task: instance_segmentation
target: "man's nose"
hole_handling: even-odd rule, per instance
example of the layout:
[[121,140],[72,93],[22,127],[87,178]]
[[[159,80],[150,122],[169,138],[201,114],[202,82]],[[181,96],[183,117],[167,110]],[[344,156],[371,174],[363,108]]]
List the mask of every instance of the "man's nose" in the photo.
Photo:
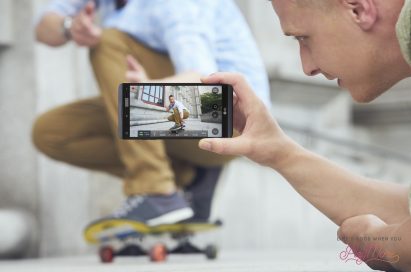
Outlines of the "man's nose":
[[300,53],[302,66],[304,73],[308,76],[315,76],[321,73],[321,69],[317,66],[316,65],[312,58],[310,53],[308,49],[303,46],[300,46]]

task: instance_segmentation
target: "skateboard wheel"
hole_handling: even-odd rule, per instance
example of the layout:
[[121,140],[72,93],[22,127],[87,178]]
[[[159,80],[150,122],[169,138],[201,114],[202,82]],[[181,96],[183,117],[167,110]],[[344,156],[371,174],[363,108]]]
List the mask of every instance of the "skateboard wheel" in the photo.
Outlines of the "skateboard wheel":
[[112,263],[114,259],[114,251],[112,247],[105,247],[101,248],[99,253],[101,261],[101,262],[106,263]]
[[216,246],[214,245],[209,245],[205,248],[204,252],[207,258],[207,259],[212,260],[216,259],[218,254],[218,250]]
[[166,260],[167,256],[167,248],[162,244],[157,244],[152,247],[150,251],[150,260],[153,262],[162,262]]

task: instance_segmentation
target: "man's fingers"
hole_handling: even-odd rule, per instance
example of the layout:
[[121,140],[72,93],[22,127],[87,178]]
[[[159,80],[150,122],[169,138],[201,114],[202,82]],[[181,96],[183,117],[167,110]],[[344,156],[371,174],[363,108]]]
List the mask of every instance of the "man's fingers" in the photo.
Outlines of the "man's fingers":
[[133,71],[127,71],[126,74],[126,78],[127,82],[132,83],[141,83],[142,81],[141,73]]
[[72,31],[73,39],[78,45],[82,46],[86,46],[90,47],[91,46],[95,46],[99,41],[99,37],[95,37],[81,32]]
[[216,73],[209,76],[201,79],[203,83],[211,84],[215,83],[232,85],[236,94],[239,98],[241,100],[251,101],[257,99],[251,88],[245,79],[241,74],[235,73],[230,73],[222,72],[220,73]]
[[127,58],[127,65],[129,70],[134,71],[141,71],[142,69],[142,67],[138,61],[131,55],[127,55],[126,60]]
[[244,155],[247,153],[247,149],[248,145],[244,142],[244,138],[240,136],[238,137],[227,139],[202,139],[199,143],[199,147],[204,150],[223,155]]
[[94,1],[90,1],[85,5],[84,9],[84,13],[89,16],[92,17],[94,17],[95,11],[95,7],[96,9]]
[[91,37],[93,37],[95,39],[99,39],[101,37],[102,31],[100,27],[93,25],[90,28],[89,26],[89,31],[88,31]]

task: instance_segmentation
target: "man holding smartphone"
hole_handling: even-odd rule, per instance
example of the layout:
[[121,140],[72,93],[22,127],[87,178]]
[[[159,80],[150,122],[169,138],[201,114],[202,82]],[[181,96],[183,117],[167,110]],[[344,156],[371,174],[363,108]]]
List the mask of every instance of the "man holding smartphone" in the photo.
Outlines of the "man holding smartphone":
[[[303,148],[285,134],[262,103],[252,92],[252,87],[239,75],[219,73],[204,79],[204,83],[213,84],[218,83],[233,84],[236,93],[234,115],[236,128],[242,136],[231,139],[205,139],[200,142],[201,148],[220,154],[244,155],[259,163],[273,168],[285,177],[295,190],[339,226],[338,237],[352,248],[353,252],[373,269],[388,271],[411,271],[411,187],[394,183],[382,182],[354,174]],[[279,18],[285,34],[296,38],[300,46],[300,52],[303,69],[307,76],[322,74],[330,80],[338,79],[338,84],[349,91],[354,100],[364,103],[370,102],[400,81],[411,76],[411,0],[342,0],[338,1],[324,0],[302,0],[294,1],[272,0],[273,6]]]
[[[213,188],[223,165],[233,158],[229,156],[219,156],[198,149],[198,141],[188,140],[140,141],[121,141],[117,135],[118,121],[117,87],[125,81],[142,82],[199,83],[201,76],[219,71],[240,71],[256,89],[256,94],[269,105],[270,101],[266,73],[255,43],[242,15],[232,0],[102,0],[98,1],[78,0],[53,0],[45,9],[36,27],[36,36],[39,41],[51,46],[60,46],[72,41],[81,46],[89,47],[91,61],[100,89],[99,97],[74,102],[47,112],[38,118],[33,129],[33,140],[38,149],[53,159],[89,169],[104,171],[124,179],[124,191],[128,198],[112,217],[143,221],[152,225],[175,222],[188,219],[206,222],[209,216],[211,196],[203,194],[206,188]],[[195,206],[204,208],[193,210],[177,191],[177,186],[190,185],[194,196],[193,201],[200,201]],[[101,27],[96,24],[96,9],[101,10]],[[207,182],[207,186],[196,184],[202,180]]]

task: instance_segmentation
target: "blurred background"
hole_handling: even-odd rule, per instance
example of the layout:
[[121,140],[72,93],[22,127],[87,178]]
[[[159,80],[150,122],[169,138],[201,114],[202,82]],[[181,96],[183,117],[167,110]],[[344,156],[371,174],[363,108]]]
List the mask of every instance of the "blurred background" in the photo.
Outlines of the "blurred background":
[[[34,42],[33,23],[40,9],[48,0],[0,0],[0,116],[1,120],[0,163],[0,255],[8,257],[42,257],[88,254],[94,250],[86,245],[82,237],[82,230],[91,220],[111,212],[123,199],[120,182],[106,175],[82,170],[53,161],[37,153],[31,144],[31,126],[36,115],[50,108],[80,98],[96,95],[97,91],[90,67],[86,49],[80,49],[71,44],[55,50]],[[307,148],[319,153],[360,174],[385,180],[406,183],[411,181],[411,145],[407,144],[411,137],[411,81],[404,81],[391,92],[369,105],[354,104],[346,92],[338,90],[335,83],[327,81],[323,78],[308,78],[303,75],[300,65],[297,43],[290,38],[283,37],[279,24],[269,3],[265,1],[237,0],[249,23],[260,48],[270,77],[273,107],[272,112],[286,132]],[[222,249],[228,250],[305,249],[317,248],[337,251],[345,248],[336,239],[336,226],[295,193],[287,183],[274,171],[258,166],[242,157],[232,162],[226,167],[220,180],[213,208],[213,217],[224,219],[225,226],[220,232],[211,234],[211,238],[218,240]],[[197,237],[206,241],[209,237]]]

